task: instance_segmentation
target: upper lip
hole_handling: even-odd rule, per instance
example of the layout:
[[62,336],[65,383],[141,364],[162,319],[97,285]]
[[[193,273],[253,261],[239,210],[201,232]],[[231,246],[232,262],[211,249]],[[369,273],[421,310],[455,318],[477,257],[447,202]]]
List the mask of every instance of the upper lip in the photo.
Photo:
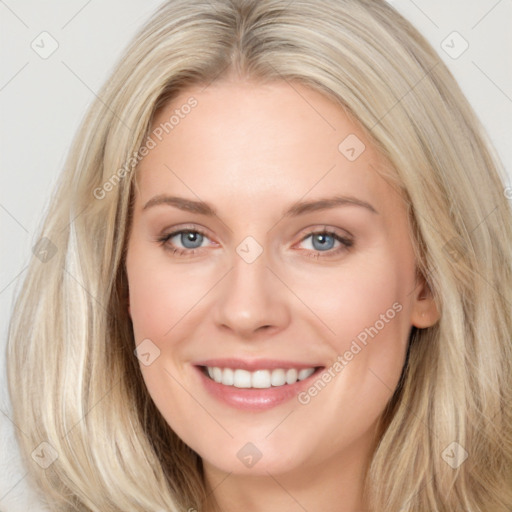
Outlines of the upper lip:
[[243,369],[249,371],[253,371],[267,369],[298,369],[315,368],[323,366],[315,363],[304,363],[292,361],[269,359],[246,360],[235,358],[220,358],[216,359],[212,359],[196,362],[195,365],[200,366],[215,367],[237,369]]

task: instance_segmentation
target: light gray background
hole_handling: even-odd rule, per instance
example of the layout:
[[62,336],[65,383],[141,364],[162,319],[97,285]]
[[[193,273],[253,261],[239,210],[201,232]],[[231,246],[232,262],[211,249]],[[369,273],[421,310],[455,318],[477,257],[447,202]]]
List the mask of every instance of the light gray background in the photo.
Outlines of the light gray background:
[[[0,74],[0,154],[2,170],[0,188],[0,219],[2,247],[0,273],[0,511],[10,512],[43,510],[27,484],[16,450],[5,381],[5,346],[7,326],[14,294],[21,284],[43,214],[74,134],[81,119],[127,42],[161,2],[157,0],[76,0],[41,2],[34,0],[0,0],[1,67]],[[426,36],[453,72],[486,128],[508,171],[507,186],[512,185],[512,30],[512,0],[388,0]],[[48,50],[53,41],[40,33],[47,31],[59,46],[49,58],[42,58],[30,45]],[[457,58],[452,58],[463,49],[466,40],[469,48]]]

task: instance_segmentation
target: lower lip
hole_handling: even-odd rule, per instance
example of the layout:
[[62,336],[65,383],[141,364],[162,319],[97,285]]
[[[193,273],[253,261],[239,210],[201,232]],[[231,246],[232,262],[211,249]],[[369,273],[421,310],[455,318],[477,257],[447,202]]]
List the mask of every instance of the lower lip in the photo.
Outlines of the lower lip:
[[308,387],[311,381],[323,369],[318,369],[309,377],[303,380],[290,385],[277,386],[264,389],[246,388],[238,388],[234,386],[227,386],[216,382],[212,379],[206,376],[201,368],[197,367],[196,368],[207,391],[217,399],[232,407],[244,410],[261,411],[270,409],[280,405],[294,398],[303,390]]

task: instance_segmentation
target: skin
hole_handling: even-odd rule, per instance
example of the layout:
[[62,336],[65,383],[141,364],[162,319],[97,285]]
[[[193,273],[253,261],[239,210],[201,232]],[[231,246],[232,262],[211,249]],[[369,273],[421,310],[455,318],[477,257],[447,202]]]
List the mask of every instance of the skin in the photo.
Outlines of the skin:
[[[365,510],[361,485],[375,441],[377,422],[400,377],[411,327],[428,328],[439,316],[431,295],[416,275],[416,265],[404,201],[376,170],[390,167],[352,120],[330,99],[302,85],[280,82],[262,85],[227,78],[206,88],[189,87],[158,113],[153,128],[164,122],[193,95],[199,104],[142,160],[138,173],[132,224],[127,253],[130,310],[136,343],[149,338],[161,354],[141,370],[150,395],[172,429],[203,458],[206,478],[222,511],[315,510],[346,512]],[[224,357],[289,360],[330,367],[337,357],[349,350],[352,341],[397,302],[402,308],[320,393],[303,406],[295,398],[267,411],[241,411],[224,404],[206,392],[193,365],[200,360]],[[295,216],[283,216],[283,210],[297,202],[335,196],[347,196],[369,203],[375,210],[351,204],[311,211]],[[186,211],[165,203],[143,209],[149,200],[163,194],[204,201],[216,209],[215,217]],[[203,247],[181,255],[172,251],[184,247],[179,235],[163,243],[158,238],[183,228],[204,230]],[[321,253],[309,234],[327,229],[353,241],[349,248],[338,242]],[[355,134],[367,147],[352,163],[337,148],[349,134]],[[264,251],[253,263],[247,263],[235,250],[247,236],[253,237]],[[248,442],[254,443],[263,456],[252,468],[244,467],[236,453]]]

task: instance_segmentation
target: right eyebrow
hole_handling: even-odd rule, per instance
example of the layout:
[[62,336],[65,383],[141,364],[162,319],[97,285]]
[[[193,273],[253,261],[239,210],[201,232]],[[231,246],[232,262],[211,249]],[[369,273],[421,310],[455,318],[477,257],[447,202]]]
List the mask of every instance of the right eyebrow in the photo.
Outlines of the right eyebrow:
[[163,194],[152,197],[143,207],[143,210],[159,205],[168,205],[173,206],[185,211],[210,216],[216,216],[217,214],[215,209],[209,204],[205,202],[182,198]]

